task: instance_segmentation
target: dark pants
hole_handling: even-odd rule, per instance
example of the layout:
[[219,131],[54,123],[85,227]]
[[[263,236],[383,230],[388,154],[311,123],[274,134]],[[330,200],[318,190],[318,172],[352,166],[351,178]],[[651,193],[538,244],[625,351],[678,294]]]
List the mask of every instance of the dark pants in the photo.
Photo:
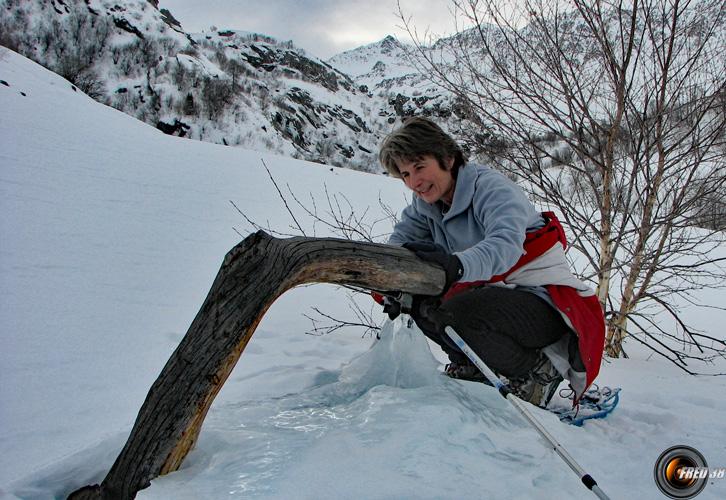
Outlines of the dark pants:
[[442,347],[452,362],[463,363],[468,359],[449,338],[443,330],[446,325],[452,326],[472,350],[494,371],[509,378],[526,376],[538,360],[541,348],[559,340],[564,335],[570,335],[575,339],[574,346],[576,350],[576,339],[558,312],[544,300],[532,293],[498,286],[476,288],[459,294],[439,305],[418,307],[420,313],[413,315],[417,324],[427,337]]

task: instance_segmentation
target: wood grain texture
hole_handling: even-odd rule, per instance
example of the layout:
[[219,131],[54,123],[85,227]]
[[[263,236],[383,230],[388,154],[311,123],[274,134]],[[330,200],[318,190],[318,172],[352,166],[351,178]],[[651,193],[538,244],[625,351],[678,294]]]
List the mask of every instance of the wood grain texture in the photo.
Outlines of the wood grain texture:
[[82,488],[69,495],[71,499],[132,499],[156,477],[178,469],[195,444],[208,410],[231,372],[268,308],[285,291],[298,285],[317,282],[352,285],[375,291],[402,291],[414,294],[436,295],[443,289],[445,277],[442,268],[421,261],[410,251],[394,246],[328,238],[302,238],[276,239],[261,231],[248,237],[228,252],[205,300],[183,339],[168,361],[146,397],[127,442],[102,483]]

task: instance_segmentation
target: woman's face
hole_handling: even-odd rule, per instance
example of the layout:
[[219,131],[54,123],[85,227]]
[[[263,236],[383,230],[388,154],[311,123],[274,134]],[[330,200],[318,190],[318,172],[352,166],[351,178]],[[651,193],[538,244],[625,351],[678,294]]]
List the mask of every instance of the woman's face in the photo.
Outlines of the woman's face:
[[447,169],[441,168],[437,159],[431,155],[424,155],[413,160],[402,160],[396,164],[406,186],[424,201],[430,204],[441,201],[448,205],[452,202],[455,186],[455,180],[450,172],[454,162],[453,158],[445,161],[446,165],[442,165]]

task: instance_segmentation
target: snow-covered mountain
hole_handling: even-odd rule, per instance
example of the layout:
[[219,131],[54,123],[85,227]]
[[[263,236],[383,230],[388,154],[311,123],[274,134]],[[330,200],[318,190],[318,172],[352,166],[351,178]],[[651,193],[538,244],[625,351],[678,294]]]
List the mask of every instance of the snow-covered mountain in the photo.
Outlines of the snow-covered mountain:
[[435,117],[455,135],[460,125],[453,97],[434,86],[409,63],[408,48],[389,35],[379,42],[348,51],[324,61],[311,56],[291,41],[281,41],[263,34],[222,29],[188,34],[168,10],[159,8],[155,0],[1,0],[0,5],[0,44],[19,52],[69,80],[89,96],[152,125],[169,134],[215,143],[242,147],[371,172],[381,172],[376,155],[379,143],[398,118],[420,114]]
[[[241,239],[234,229],[252,231],[227,201],[232,200],[253,219],[284,229],[292,222],[259,159],[262,155],[273,175],[299,195],[325,204],[325,190],[346,196],[356,213],[386,219],[376,203],[379,197],[398,212],[405,204],[401,181],[252,151],[171,137],[73,90],[69,82],[14,53],[0,47],[0,411],[0,496],[3,500],[63,498],[78,487],[100,481],[120,451],[151,384],[186,331],[207,292],[226,252]],[[477,498],[568,499],[595,498],[541,438],[490,386],[442,377],[440,351],[401,318],[377,340],[349,328],[327,336],[305,335],[311,305],[352,320],[343,291],[317,284],[289,291],[271,306],[206,418],[199,440],[179,471],[157,479],[136,498],[165,500],[314,498],[325,499]],[[587,422],[583,428],[563,425],[549,412],[529,407],[550,432],[612,498],[663,499],[653,480],[654,461],[668,447],[680,443],[697,448],[714,468],[726,465],[724,377],[692,377],[633,343],[627,359],[606,360],[597,383],[623,387],[620,405],[607,419]],[[701,331],[716,335],[724,325],[724,311],[695,309],[686,301],[678,304]],[[726,498],[726,479],[712,479],[698,498],[709,500]],[[726,290],[694,290],[695,298],[724,304]],[[312,234],[316,222],[299,213],[300,225]],[[361,307],[373,310],[371,300],[362,297]],[[725,372],[720,360],[714,360],[714,371]],[[327,235],[325,227],[317,224],[318,235]],[[376,305],[376,320],[385,319]]]
[[[471,152],[471,156],[489,155],[508,140],[506,135],[497,138],[482,119],[466,109],[453,94],[433,84],[423,70],[412,65],[410,54],[414,49],[389,36],[380,41],[345,52],[324,61],[311,56],[291,41],[281,41],[263,34],[217,29],[201,33],[187,33],[169,10],[159,9],[157,0],[0,0],[0,44],[19,52],[73,82],[81,90],[96,99],[171,134],[221,144],[242,147],[372,172],[382,172],[375,154],[382,139],[400,117],[423,114],[434,117]],[[468,30],[437,41],[429,47],[419,48],[434,60],[452,63],[452,74],[460,62],[452,58],[448,47],[471,47],[464,53],[476,60],[480,41],[476,30]],[[590,48],[579,35],[577,21],[564,17],[562,23],[574,23],[569,37],[561,40],[568,57],[584,61],[594,58]],[[692,14],[721,19],[715,29],[725,31],[726,17],[718,15],[718,2],[702,2]],[[687,36],[700,37],[697,22]],[[510,60],[503,46],[501,61]],[[496,45],[497,30],[492,28],[491,34]],[[612,16],[612,29],[617,29],[616,16]],[[475,62],[486,69],[487,60]],[[526,25],[521,36],[529,37]]]
[[156,1],[114,0],[91,0],[15,1],[4,0],[0,9],[0,43],[29,57],[68,79],[91,97],[153,125],[170,134],[217,143],[268,151],[304,159],[370,171],[380,171],[375,153],[388,122],[372,112],[374,97],[358,88],[350,78],[325,62],[310,56],[291,42],[283,42],[261,34],[223,30],[194,34],[186,33],[168,10],[159,10]]
[[[411,51],[415,50],[413,46],[405,46],[390,35],[381,41],[341,53],[328,60],[331,65],[354,78],[356,85],[379,97],[378,106],[378,116],[388,116],[389,123],[393,123],[398,117],[418,115],[433,116],[445,126],[454,112],[455,101],[449,92],[444,91],[431,83],[421,71],[412,64]],[[455,127],[448,127],[455,134]]]
[[334,56],[326,62],[360,82],[368,79],[373,86],[378,85],[382,80],[396,76],[404,76],[410,74],[417,73],[416,68],[409,63],[407,55],[411,47],[405,47],[390,34],[381,41],[349,50]]

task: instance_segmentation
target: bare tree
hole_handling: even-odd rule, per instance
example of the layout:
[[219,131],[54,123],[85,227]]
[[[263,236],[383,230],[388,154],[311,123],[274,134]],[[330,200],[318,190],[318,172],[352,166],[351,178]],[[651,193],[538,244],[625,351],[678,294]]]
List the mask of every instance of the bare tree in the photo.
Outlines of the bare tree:
[[[580,273],[594,284],[608,321],[607,354],[616,357],[624,355],[623,342],[627,334],[689,371],[688,358],[709,359],[726,356],[726,338],[713,338],[690,328],[672,302],[675,295],[694,302],[693,292],[699,288],[724,286],[724,257],[711,254],[725,239],[718,227],[695,228],[703,200],[722,192],[725,185],[724,40],[726,24],[722,1],[638,0],[629,1],[487,0],[453,0],[458,33],[431,46],[427,34],[420,35],[401,11],[401,18],[416,44],[411,56],[421,72],[454,95],[466,124],[469,146],[486,156],[499,168],[520,179],[535,200],[560,212],[572,231],[571,249],[582,254],[589,265]],[[677,334],[661,325],[663,311],[675,321]]]
[[[382,200],[379,192],[378,211],[369,207],[359,212],[343,193],[329,193],[328,186],[324,185],[325,198],[318,203],[312,193],[309,193],[309,200],[305,201],[287,184],[284,192],[264,160],[260,160],[291,221],[287,228],[273,228],[268,220],[263,224],[254,220],[230,199],[231,204],[253,230],[265,232],[277,237],[317,237],[319,232],[346,240],[373,243],[385,243],[390,233],[385,228],[389,228],[397,222],[397,216],[393,209]],[[369,290],[348,285],[338,285],[347,290],[348,308],[348,319],[341,315],[341,311],[329,313],[318,307],[312,307],[312,314],[303,314],[313,325],[306,333],[313,335],[325,335],[343,330],[362,329],[362,337],[378,332],[380,328],[373,312],[379,306],[373,305]],[[364,303],[371,304],[367,311],[356,298],[365,295]],[[239,229],[233,228],[242,238],[247,237]]]
[[207,296],[186,334],[152,386],[140,410],[128,440],[101,483],[79,488],[67,497],[72,500],[131,500],[155,478],[177,470],[194,447],[209,409],[240,357],[267,310],[282,293],[297,285],[316,282],[351,285],[371,290],[401,290],[408,293],[433,295],[442,291],[445,279],[444,272],[439,266],[420,261],[411,251],[392,246],[330,238],[305,238],[276,239],[260,231],[246,238],[228,252]]

